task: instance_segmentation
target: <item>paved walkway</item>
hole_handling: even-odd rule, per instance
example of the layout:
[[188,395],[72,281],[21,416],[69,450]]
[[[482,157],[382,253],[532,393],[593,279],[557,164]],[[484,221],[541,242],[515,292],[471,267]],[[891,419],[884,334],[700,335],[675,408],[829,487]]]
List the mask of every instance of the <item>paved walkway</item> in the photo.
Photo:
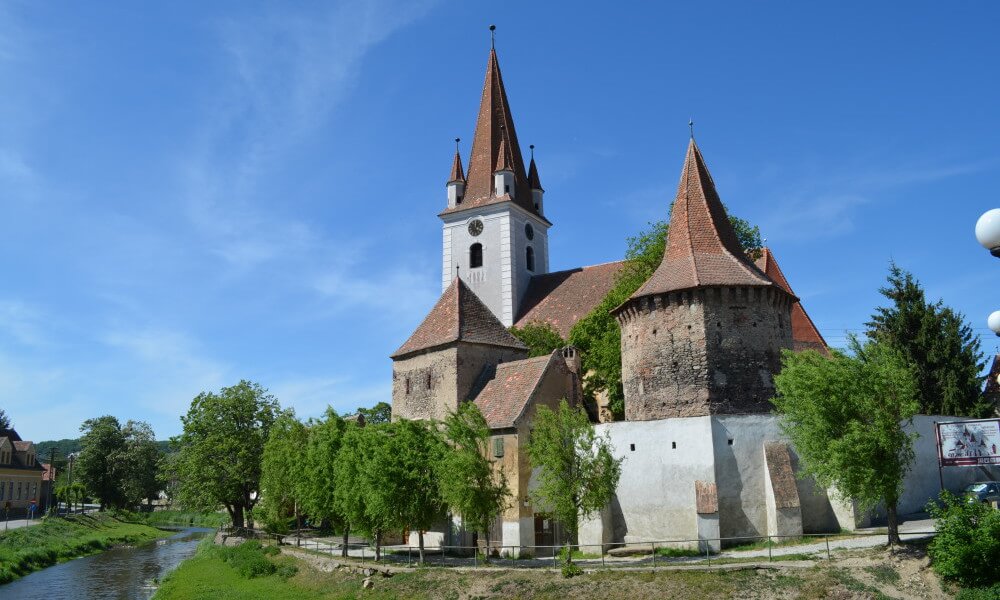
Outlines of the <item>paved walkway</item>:
[[[857,536],[826,539],[818,535],[813,542],[751,550],[727,551],[707,557],[666,557],[646,555],[614,557],[606,555],[602,558],[582,558],[573,560],[582,567],[639,567],[696,564],[724,559],[779,559],[785,556],[818,555],[824,559],[829,551],[873,548],[888,543],[884,528],[860,529]],[[934,536],[934,522],[923,515],[917,515],[900,523],[900,536],[903,541],[912,541]],[[481,564],[481,560],[471,557],[458,557],[443,555],[439,549],[429,547],[425,552],[425,561],[431,565],[457,567],[472,567]],[[384,563],[400,565],[416,564],[419,550],[405,546],[386,546],[382,548]],[[556,564],[554,557],[544,557],[516,559],[506,558],[494,559],[490,562],[495,566],[523,568],[538,568],[551,567]],[[341,540],[337,538],[302,538],[299,542],[300,547],[337,556],[341,556]],[[366,544],[364,540],[351,537],[348,555],[353,558],[371,562],[374,558],[374,548]],[[295,545],[297,539],[293,536],[287,536],[284,543]],[[541,552],[547,554],[552,550],[547,548]]]

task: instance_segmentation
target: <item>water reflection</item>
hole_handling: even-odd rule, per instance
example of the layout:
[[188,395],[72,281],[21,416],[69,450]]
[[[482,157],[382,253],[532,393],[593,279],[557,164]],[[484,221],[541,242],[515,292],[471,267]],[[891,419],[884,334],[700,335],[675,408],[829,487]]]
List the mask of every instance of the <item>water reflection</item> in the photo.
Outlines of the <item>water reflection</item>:
[[95,599],[148,600],[156,590],[154,581],[161,579],[181,562],[192,555],[201,539],[212,530],[201,528],[187,528],[168,538],[131,548],[120,548],[66,562],[31,574],[7,585],[0,585],[0,598],[7,600],[88,600]]

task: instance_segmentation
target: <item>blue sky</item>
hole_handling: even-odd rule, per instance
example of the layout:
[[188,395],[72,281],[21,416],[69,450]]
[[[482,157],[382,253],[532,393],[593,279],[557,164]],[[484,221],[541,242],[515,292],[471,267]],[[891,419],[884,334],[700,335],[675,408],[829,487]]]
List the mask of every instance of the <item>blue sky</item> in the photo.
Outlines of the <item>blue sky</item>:
[[534,143],[546,196],[553,270],[620,259],[628,236],[665,215],[683,163],[689,116],[724,201],[734,213],[759,225],[798,295],[830,343],[843,344],[845,331],[859,330],[875,305],[890,258],[915,273],[931,295],[964,312],[992,353],[998,345],[984,321],[1000,304],[1000,265],[973,240],[977,215],[1000,204],[1000,80],[992,74],[1000,49],[997,3],[694,3],[268,2],[81,3],[0,1],[0,401],[26,439],[74,437],[82,420],[103,414],[149,421],[161,439],[177,433],[192,396],[247,378],[258,381],[304,417],[319,415],[328,403],[340,412],[390,399],[391,353],[412,331],[440,293],[440,221],[455,136],[467,157],[489,49],[488,24],[497,23],[497,48],[521,144]]

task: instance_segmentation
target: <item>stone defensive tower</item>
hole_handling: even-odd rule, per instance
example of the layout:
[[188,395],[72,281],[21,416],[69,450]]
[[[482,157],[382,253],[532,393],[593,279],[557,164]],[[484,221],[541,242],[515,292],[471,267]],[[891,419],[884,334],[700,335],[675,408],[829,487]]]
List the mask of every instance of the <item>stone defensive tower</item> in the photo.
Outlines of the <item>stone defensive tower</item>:
[[668,241],[661,264],[645,284],[614,311],[621,327],[622,371],[626,420],[637,421],[722,414],[769,413],[773,387],[772,377],[780,369],[780,350],[792,347],[791,307],[796,298],[776,284],[747,258],[731,225],[697,145],[691,139],[670,219]]

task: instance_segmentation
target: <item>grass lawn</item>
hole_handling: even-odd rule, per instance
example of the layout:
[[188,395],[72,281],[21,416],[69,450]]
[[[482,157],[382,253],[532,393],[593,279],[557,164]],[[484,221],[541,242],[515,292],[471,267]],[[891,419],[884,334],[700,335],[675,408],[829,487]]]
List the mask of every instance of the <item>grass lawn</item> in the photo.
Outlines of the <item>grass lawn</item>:
[[167,536],[169,533],[144,524],[127,523],[102,514],[87,514],[61,518],[47,517],[41,524],[0,533],[0,583],[5,583],[34,571],[68,559],[101,551],[116,545],[139,543]]

